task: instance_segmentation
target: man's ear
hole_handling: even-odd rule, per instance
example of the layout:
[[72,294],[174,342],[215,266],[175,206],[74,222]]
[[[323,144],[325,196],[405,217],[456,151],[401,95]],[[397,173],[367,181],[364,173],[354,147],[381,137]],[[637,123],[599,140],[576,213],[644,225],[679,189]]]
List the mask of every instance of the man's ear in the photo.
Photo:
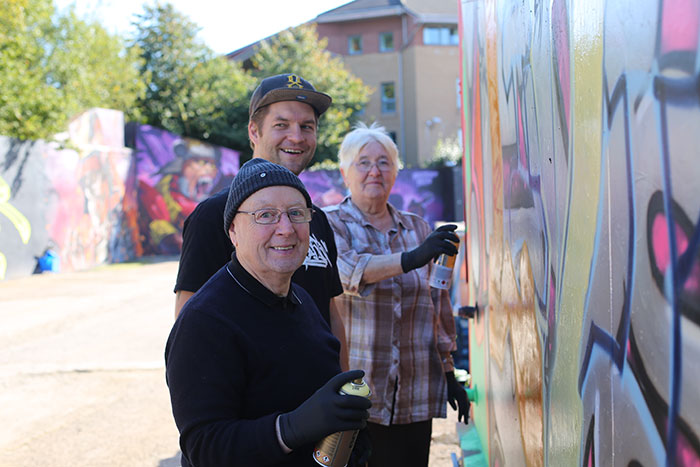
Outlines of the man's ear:
[[232,222],[229,227],[228,231],[231,242],[235,249],[236,246],[237,248],[237,242],[235,229],[234,224],[234,222]]
[[258,141],[260,136],[260,132],[258,126],[254,121],[250,120],[249,119],[248,128],[248,135],[250,140],[253,144],[257,144]]

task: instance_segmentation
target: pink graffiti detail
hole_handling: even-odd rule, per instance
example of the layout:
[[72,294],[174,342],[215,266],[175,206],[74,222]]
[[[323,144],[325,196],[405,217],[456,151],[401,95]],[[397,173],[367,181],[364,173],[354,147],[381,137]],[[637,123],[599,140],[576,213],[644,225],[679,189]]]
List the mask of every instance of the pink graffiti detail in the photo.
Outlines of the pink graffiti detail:
[[557,59],[558,73],[564,107],[567,126],[567,131],[570,126],[570,64],[569,41],[569,29],[567,19],[566,0],[554,0],[552,4],[552,31],[554,38],[554,49]]
[[[676,443],[676,464],[680,467],[700,467],[700,458],[695,450],[694,450],[687,437],[682,431],[678,430],[678,433]],[[664,424],[664,429],[667,429],[668,419],[664,417],[663,424]]]
[[676,455],[677,465],[684,467],[700,467],[700,457],[698,457],[698,453],[694,451],[692,447],[685,436],[681,433],[676,444]]
[[[670,264],[670,254],[666,219],[662,214],[658,214],[653,222],[652,228],[654,255],[655,262],[659,270],[664,275]],[[700,294],[700,264],[695,262],[684,286],[685,290],[690,293],[696,295]],[[676,238],[679,255],[682,255],[688,247],[688,238],[682,229],[679,225],[675,225]]]
[[527,167],[527,162],[525,150],[525,137],[523,123],[523,113],[521,99],[520,95],[516,93],[517,108],[518,130],[518,150],[520,161],[521,167]]
[[690,50],[694,51],[697,48],[700,25],[700,0],[664,0],[663,5],[661,28],[661,52],[664,53],[681,50]]

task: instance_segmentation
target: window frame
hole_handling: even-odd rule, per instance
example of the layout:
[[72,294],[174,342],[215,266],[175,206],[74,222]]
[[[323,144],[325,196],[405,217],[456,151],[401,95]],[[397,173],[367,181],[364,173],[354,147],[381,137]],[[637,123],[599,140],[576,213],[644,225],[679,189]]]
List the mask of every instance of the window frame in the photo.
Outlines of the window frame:
[[[363,46],[362,35],[350,35],[352,36],[348,36],[348,54],[351,55],[359,55],[363,53]],[[357,40],[358,48],[357,50],[354,50],[352,46],[353,44],[353,40]]]
[[[423,45],[440,46],[458,46],[459,44],[458,28],[456,26],[446,25],[438,26],[440,25],[424,26],[423,29]],[[434,36],[434,40],[429,36]]]
[[[385,32],[383,32],[379,33],[379,51],[384,53],[389,52],[393,52],[395,49],[393,36],[394,36],[393,32],[389,31]],[[390,37],[391,44],[391,48],[386,48],[384,44],[384,37],[388,37],[386,36]]]
[[[396,99],[396,90],[394,82],[384,82],[380,84],[380,91],[381,113],[384,114],[394,114],[397,112]],[[386,97],[386,90],[390,88],[392,91],[393,97]]]

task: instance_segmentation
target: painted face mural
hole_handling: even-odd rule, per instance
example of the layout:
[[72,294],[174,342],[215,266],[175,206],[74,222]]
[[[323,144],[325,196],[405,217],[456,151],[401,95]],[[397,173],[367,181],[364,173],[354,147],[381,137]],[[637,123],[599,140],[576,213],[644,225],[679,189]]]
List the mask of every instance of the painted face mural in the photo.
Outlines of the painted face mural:
[[140,234],[134,240],[141,254],[178,254],[181,248],[183,223],[199,202],[229,185],[238,168],[238,153],[229,149],[215,146],[196,140],[179,137],[171,133],[144,125],[132,129],[135,166],[128,184],[129,193],[137,200],[135,209],[130,210],[130,222]]

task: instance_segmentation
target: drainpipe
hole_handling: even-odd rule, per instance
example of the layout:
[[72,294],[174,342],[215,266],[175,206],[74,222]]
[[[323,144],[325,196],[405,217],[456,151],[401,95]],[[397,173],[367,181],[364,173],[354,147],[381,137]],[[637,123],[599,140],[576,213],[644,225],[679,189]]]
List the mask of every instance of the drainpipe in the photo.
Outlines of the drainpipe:
[[407,30],[406,20],[407,16],[405,12],[402,15],[402,38],[401,45],[398,57],[398,92],[401,105],[401,109],[399,117],[400,119],[400,128],[399,149],[403,159],[404,159],[404,166],[406,165],[405,136],[405,107],[404,90],[403,53],[406,48]]

